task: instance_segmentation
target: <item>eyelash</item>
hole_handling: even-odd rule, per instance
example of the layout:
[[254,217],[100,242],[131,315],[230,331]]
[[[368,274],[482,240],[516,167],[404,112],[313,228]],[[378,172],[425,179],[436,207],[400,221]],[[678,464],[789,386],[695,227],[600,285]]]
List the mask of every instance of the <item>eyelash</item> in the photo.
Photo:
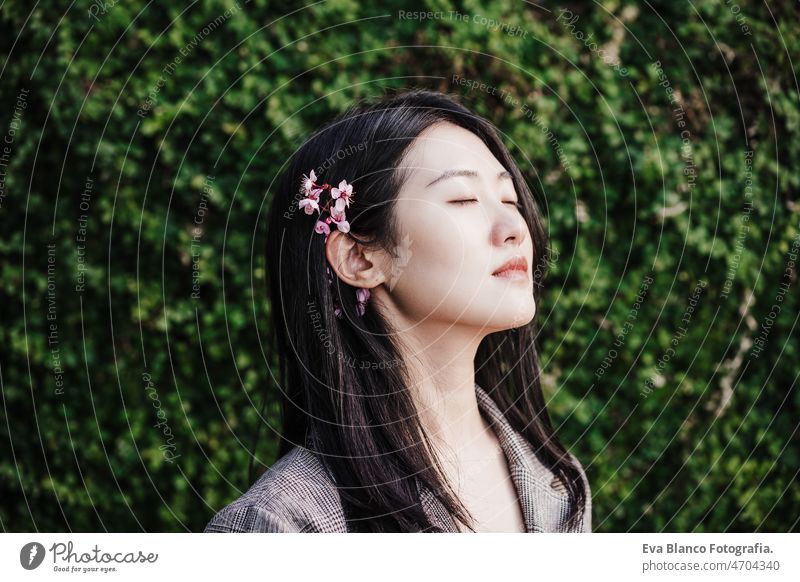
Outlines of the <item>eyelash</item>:
[[[477,199],[461,199],[463,200],[459,200],[451,201],[452,204],[462,205],[468,203],[473,202],[477,202]],[[506,201],[505,204],[509,204],[513,205],[517,208],[521,208],[521,203],[512,201]]]

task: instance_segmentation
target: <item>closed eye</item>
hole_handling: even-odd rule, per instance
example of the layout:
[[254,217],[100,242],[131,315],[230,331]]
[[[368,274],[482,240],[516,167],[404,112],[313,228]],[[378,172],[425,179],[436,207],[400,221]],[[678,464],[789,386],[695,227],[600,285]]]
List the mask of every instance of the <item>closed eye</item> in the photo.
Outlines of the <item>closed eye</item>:
[[[464,199],[460,200],[454,200],[449,203],[461,205],[466,204],[473,202],[477,202],[479,200],[475,199]],[[505,201],[504,204],[508,204],[513,205],[516,207],[521,207],[520,203],[513,201]]]

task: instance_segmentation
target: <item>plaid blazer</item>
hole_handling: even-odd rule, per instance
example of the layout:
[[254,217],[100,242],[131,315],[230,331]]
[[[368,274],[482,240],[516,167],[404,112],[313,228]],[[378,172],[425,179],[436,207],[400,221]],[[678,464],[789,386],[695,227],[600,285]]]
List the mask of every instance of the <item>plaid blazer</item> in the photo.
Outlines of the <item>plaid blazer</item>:
[[[348,529],[338,491],[331,477],[317,456],[307,448],[296,446],[278,460],[240,497],[219,511],[206,526],[205,532],[309,532],[346,533]],[[492,398],[476,383],[476,394],[479,408],[495,431],[508,462],[510,473],[517,491],[527,532],[591,532],[591,491],[584,469],[574,456],[569,455],[580,469],[586,492],[587,503],[581,524],[577,529],[568,529],[565,524],[569,509],[567,492],[562,483],[539,461],[529,441],[513,428]],[[454,521],[440,501],[425,487],[418,483],[421,505],[433,524],[445,532],[459,532]]]

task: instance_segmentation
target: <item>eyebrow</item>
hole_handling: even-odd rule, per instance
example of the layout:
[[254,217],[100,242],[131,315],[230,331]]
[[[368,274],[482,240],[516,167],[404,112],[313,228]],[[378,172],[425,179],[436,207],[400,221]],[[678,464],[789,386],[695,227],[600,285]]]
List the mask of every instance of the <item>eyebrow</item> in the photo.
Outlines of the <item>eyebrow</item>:
[[[444,172],[439,176],[427,184],[426,188],[431,186],[436,183],[443,180],[454,177],[463,176],[475,178],[479,176],[478,172],[473,170],[461,169],[451,169]],[[506,169],[497,174],[497,179],[512,179],[511,175]]]

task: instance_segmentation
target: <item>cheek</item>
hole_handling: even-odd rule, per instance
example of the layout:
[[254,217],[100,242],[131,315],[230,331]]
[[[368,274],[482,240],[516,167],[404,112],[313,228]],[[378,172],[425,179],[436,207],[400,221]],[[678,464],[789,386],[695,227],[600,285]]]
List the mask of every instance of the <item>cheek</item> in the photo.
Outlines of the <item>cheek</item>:
[[457,232],[448,232],[443,228],[436,230],[432,228],[419,231],[415,234],[410,234],[410,242],[406,265],[397,264],[397,271],[402,271],[406,284],[413,286],[417,290],[425,290],[429,293],[440,295],[456,284],[458,279],[464,272],[469,263],[469,255],[463,241]]
[[413,302],[419,310],[432,310],[443,301],[450,301],[462,294],[474,295],[477,272],[489,269],[486,257],[478,254],[476,246],[477,237],[482,236],[452,213],[438,206],[422,203],[408,206],[401,218],[403,226],[393,265],[393,275],[390,281],[390,288],[400,302],[408,305]]

